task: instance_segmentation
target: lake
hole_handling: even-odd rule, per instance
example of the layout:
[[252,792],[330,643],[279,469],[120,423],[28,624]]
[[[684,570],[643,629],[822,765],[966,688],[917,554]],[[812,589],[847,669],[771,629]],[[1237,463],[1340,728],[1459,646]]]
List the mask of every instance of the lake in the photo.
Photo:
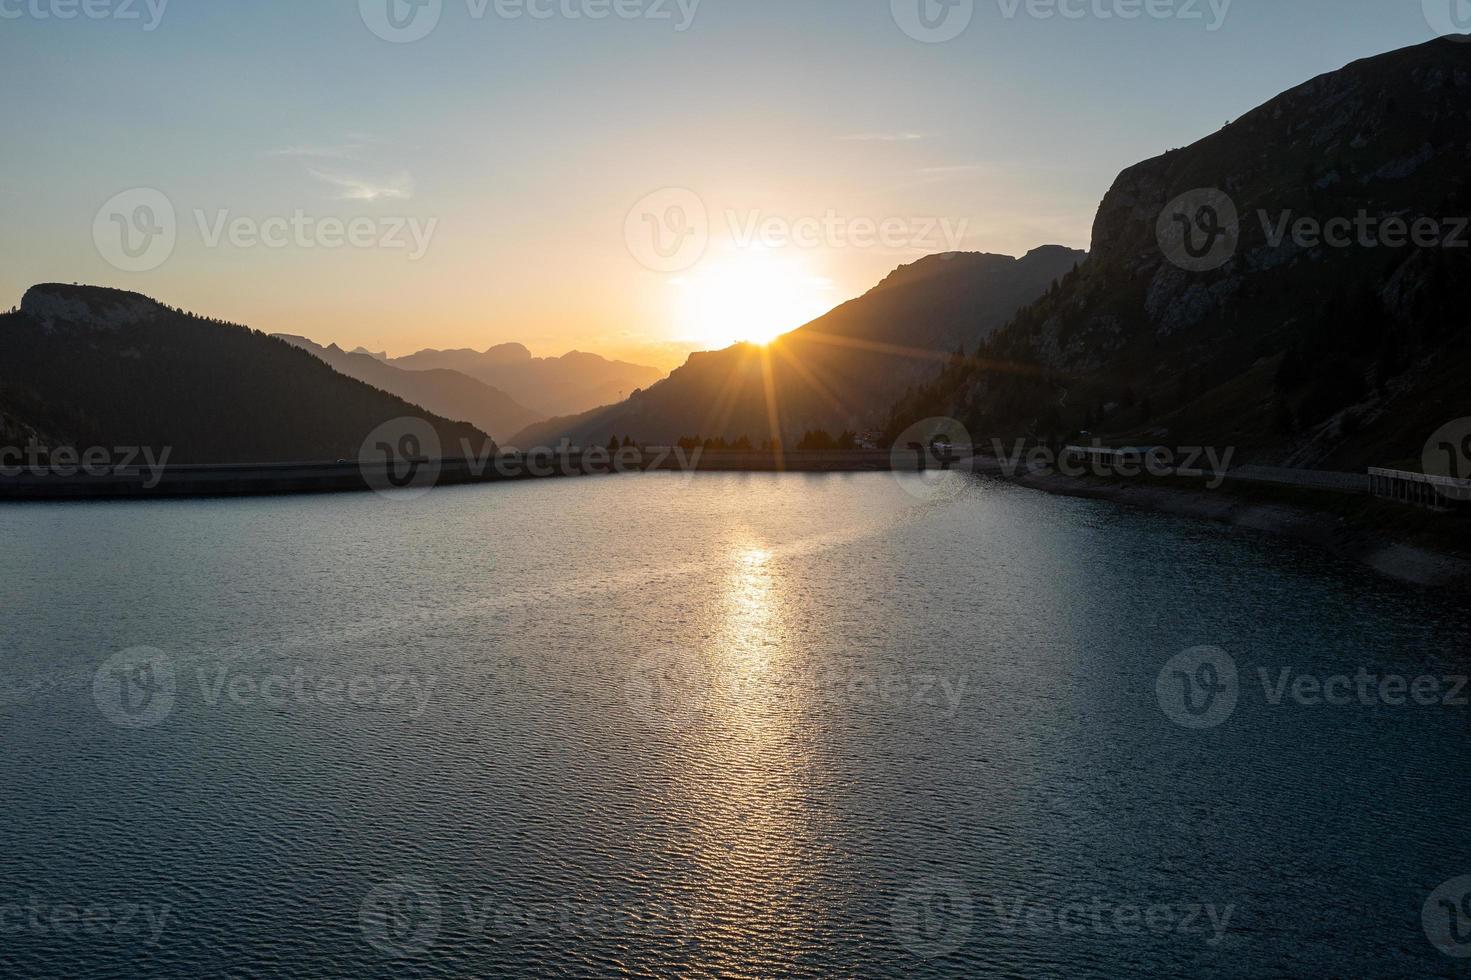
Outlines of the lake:
[[653,474],[439,490],[412,501],[359,496],[0,507],[7,559],[1,639],[0,973],[12,976],[827,976],[1463,976],[1471,949],[1467,805],[1471,712],[1464,704],[1471,617],[1458,599],[1403,587],[1308,548],[1219,526],[1050,496],[971,476]]

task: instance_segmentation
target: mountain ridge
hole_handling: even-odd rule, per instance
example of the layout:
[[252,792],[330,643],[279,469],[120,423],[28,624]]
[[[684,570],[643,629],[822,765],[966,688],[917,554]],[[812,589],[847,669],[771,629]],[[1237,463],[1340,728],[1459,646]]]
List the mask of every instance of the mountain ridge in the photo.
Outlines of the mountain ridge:
[[48,283],[30,287],[15,313],[0,314],[0,407],[9,411],[2,427],[8,434],[33,434],[55,447],[169,447],[172,463],[275,463],[357,459],[370,433],[405,417],[422,419],[450,452],[463,445],[480,453],[492,440],[471,424],[445,419],[336,371],[310,353],[248,327],[194,315],[133,292],[102,287]]
[[[1466,154],[1471,151],[1471,45],[1444,39],[1358,61],[1288,89],[1207,138],[1124,168],[1098,206],[1089,258],[1059,289],[1023,310],[966,363],[948,368],[896,406],[887,429],[895,433],[912,419],[952,413],[976,433],[1003,433],[1061,440],[1085,433],[1123,444],[1157,443],[1235,445],[1245,461],[1330,468],[1416,462],[1428,434],[1471,408],[1447,372],[1465,371],[1467,287],[1471,274],[1466,248],[1335,246],[1293,230],[1303,217],[1322,227],[1365,216],[1411,222],[1468,215]],[[1204,244],[1218,253],[1191,254]]]
[[546,417],[519,404],[503,392],[459,372],[446,369],[411,370],[399,368],[368,353],[346,352],[334,343],[325,348],[304,337],[287,334],[272,334],[277,338],[309,352],[340,373],[397,396],[442,417],[468,422],[494,437],[503,439]]
[[601,443],[613,436],[666,443],[688,436],[766,441],[775,435],[793,445],[808,431],[876,428],[907,385],[925,379],[927,366],[946,362],[959,347],[971,347],[1083,259],[1084,253],[1058,246],[1043,246],[1019,258],[989,253],[948,253],[926,256],[896,269],[868,291],[762,347],[742,343],[718,351],[696,352],[666,379],[618,403],[579,415],[538,423],[511,438],[517,446],[552,444],[567,439],[575,443]]
[[649,385],[664,377],[664,372],[654,368],[606,358],[596,354],[574,351],[555,358],[535,358],[523,344],[507,342],[478,352],[472,349],[445,350],[425,349],[404,357],[389,359],[388,364],[407,370],[444,369],[458,371],[501,391],[543,418],[585,411],[615,400],[618,394]]

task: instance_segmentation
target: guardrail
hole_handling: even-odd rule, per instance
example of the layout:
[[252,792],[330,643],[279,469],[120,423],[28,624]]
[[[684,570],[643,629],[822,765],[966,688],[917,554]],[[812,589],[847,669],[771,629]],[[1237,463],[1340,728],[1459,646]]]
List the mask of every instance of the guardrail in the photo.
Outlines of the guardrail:
[[1471,480],[1460,480],[1448,477],[1380,468],[1369,468],[1371,491],[1374,496],[1433,510],[1446,510],[1471,505]]

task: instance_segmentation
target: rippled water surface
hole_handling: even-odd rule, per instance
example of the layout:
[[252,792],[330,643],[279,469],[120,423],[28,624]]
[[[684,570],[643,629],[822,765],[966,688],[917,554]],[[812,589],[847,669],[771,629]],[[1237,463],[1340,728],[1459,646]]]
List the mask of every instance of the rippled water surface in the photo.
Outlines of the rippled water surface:
[[[1315,552],[1226,529],[960,478],[936,494],[888,476],[654,475],[445,490],[408,503],[367,496],[0,508],[6,552],[0,644],[0,973],[9,976],[464,976],[633,975],[1358,976],[1463,975],[1465,965],[1432,946],[1421,919],[1432,890],[1470,871],[1471,709],[1440,704],[1272,705],[1258,674],[1451,676],[1467,672],[1468,617],[1452,599],[1402,588]],[[1198,646],[1219,647],[1240,671],[1235,712],[1212,729],[1177,725],[1156,692],[1166,661]]]

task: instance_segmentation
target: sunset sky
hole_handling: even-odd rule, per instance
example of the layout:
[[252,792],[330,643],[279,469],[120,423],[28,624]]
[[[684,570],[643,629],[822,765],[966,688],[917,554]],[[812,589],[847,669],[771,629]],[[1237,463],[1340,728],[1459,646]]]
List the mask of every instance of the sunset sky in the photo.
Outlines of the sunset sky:
[[[5,84],[5,151],[0,156],[0,295],[7,307],[36,281],[78,281],[137,290],[173,304],[261,328],[394,353],[520,341],[542,356],[577,348],[671,368],[689,351],[785,330],[870,287],[895,266],[950,247],[1017,254],[1047,242],[1086,248],[1096,204],[1122,167],[1199,138],[1282,90],[1354,59],[1432,38],[1422,0],[1234,0],[1216,31],[1210,2],[1189,0],[1202,19],[1100,19],[1120,0],[1075,0],[1083,17],[1035,17],[1009,0],[976,0],[972,21],[954,40],[926,44],[906,34],[889,0],[703,0],[694,8],[649,0],[618,0],[644,15],[570,18],[559,11],[597,9],[598,0],[554,0],[551,18],[497,16],[496,0],[445,0],[427,37],[397,44],[375,35],[368,0],[174,0],[161,11],[137,0],[139,20],[39,17],[67,4],[53,0],[0,0],[0,68]],[[176,212],[173,251],[148,271],[123,272],[96,243],[111,218],[98,210],[120,194],[125,222],[138,217],[136,188],[159,191]],[[686,231],[702,208],[710,239],[699,255],[659,254],[638,236]],[[309,229],[272,248],[223,230],[238,217],[278,232],[300,212]],[[371,245],[332,245],[331,223],[367,218]]]

